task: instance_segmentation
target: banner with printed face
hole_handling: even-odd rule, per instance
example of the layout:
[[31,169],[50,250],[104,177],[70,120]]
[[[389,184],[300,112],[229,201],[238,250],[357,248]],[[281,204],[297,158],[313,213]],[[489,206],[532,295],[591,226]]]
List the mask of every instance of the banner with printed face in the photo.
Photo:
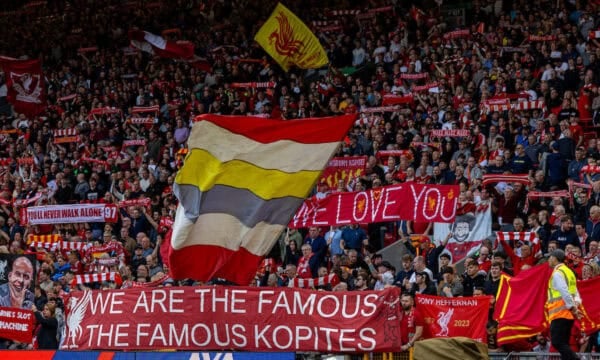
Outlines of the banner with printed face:
[[420,222],[453,222],[455,218],[459,187],[452,185],[427,185],[410,183],[386,186],[366,191],[332,194],[320,200],[311,199],[306,200],[294,216],[288,226],[294,228],[313,226],[321,226],[344,225],[356,223],[362,223],[385,222],[403,220],[412,220]]
[[425,325],[423,331],[423,338],[454,337],[467,337],[480,342],[486,343],[487,339],[486,327],[491,298],[491,296],[449,298],[417,294],[415,299],[417,306],[423,317]]
[[330,189],[337,189],[339,181],[343,181],[344,187],[350,180],[364,175],[367,162],[367,156],[354,156],[352,157],[336,157],[330,160],[322,174],[317,184],[322,184],[324,183],[328,185]]
[[0,254],[0,307],[8,307],[25,309],[30,310],[34,302],[34,295],[36,267],[36,259],[34,255]]
[[241,351],[262,351],[273,352],[302,351],[336,353],[396,351],[400,347],[399,320],[400,305],[398,299],[401,291],[394,287],[382,291],[350,292],[321,292],[291,288],[214,287],[200,287],[134,288],[123,290],[72,292],[66,302],[67,312],[67,329],[63,349],[80,350],[96,349],[132,351],[170,349],[187,350],[191,349],[218,350],[235,348]]
[[451,254],[453,264],[467,257],[471,251],[481,244],[484,239],[492,235],[491,224],[492,226],[491,208],[488,206],[474,213],[469,213],[457,216],[453,223],[440,223],[436,222],[434,225],[434,240],[438,243],[444,240],[450,231],[453,235],[448,242],[446,249]]
[[118,218],[118,210],[116,206],[112,204],[84,204],[62,205],[53,205],[29,207],[20,213],[25,216],[21,219],[22,224],[36,225],[43,224],[56,224],[73,223],[96,222],[117,222]]

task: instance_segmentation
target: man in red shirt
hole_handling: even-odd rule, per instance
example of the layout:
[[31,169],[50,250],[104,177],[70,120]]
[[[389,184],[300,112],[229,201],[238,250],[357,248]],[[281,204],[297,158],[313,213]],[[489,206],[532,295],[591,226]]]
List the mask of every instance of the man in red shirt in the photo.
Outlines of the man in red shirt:
[[415,342],[421,338],[423,332],[424,320],[420,312],[414,307],[414,299],[409,293],[403,293],[400,300],[402,308],[402,311],[400,316],[401,338],[401,351],[408,351],[413,346]]
[[518,275],[521,270],[523,270],[524,265],[526,269],[536,265],[537,260],[534,254],[531,249],[531,245],[527,243],[523,244],[520,248],[521,252],[521,256],[517,255],[514,250],[503,238],[498,238],[504,250],[510,259],[513,266],[514,276]]

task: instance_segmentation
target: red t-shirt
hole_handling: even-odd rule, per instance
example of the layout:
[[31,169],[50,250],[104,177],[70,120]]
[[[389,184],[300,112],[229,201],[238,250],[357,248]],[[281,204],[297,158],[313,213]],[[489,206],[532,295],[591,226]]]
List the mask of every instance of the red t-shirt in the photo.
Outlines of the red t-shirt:
[[417,326],[424,326],[424,320],[421,314],[417,309],[413,307],[413,309],[407,313],[404,311],[401,312],[400,322],[401,332],[401,345],[407,344],[414,334]]

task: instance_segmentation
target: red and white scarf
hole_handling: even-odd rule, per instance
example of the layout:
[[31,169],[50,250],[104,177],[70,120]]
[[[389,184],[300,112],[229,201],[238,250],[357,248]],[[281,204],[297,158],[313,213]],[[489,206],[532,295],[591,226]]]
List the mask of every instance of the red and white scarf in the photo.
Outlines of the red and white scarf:
[[529,199],[550,198],[557,197],[566,198],[570,200],[571,203],[572,199],[570,192],[567,190],[561,190],[559,191],[551,191],[547,192],[535,191],[530,191],[527,195],[524,211],[527,212],[528,210],[529,204]]
[[523,184],[527,186],[531,185],[531,182],[527,174],[519,175],[515,175],[493,174],[487,174],[483,176],[482,185],[487,186],[494,183],[503,182],[519,183]]
[[340,281],[339,277],[335,274],[328,274],[328,275],[321,277],[309,279],[305,279],[296,277],[296,278],[290,280],[288,285],[289,287],[306,288],[314,288],[318,286],[322,286],[331,285],[332,287],[338,284]]
[[97,282],[114,281],[119,287],[122,283],[121,275],[117,272],[109,272],[107,273],[92,273],[77,275],[74,278],[71,284],[74,288],[77,285]]

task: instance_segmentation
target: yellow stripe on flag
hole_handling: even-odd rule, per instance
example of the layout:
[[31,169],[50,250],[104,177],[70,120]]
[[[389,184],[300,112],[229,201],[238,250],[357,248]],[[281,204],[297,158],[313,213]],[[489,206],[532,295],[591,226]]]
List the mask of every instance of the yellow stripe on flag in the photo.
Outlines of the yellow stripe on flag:
[[177,174],[175,181],[179,184],[196,185],[202,192],[207,191],[217,184],[243,189],[248,189],[256,195],[265,200],[290,196],[301,198],[306,196],[306,189],[311,187],[315,182],[321,171],[299,171],[295,173],[287,173],[277,170],[264,169],[247,162],[236,160],[221,162],[205,150],[201,149],[193,149],[187,154],[186,164],[200,164],[196,167],[188,166],[182,167]]
[[319,68],[325,65],[329,62],[326,52],[315,35],[310,30],[298,17],[283,5],[279,3],[271,15],[257,33],[254,38],[275,61],[286,71],[293,65],[303,69]]

